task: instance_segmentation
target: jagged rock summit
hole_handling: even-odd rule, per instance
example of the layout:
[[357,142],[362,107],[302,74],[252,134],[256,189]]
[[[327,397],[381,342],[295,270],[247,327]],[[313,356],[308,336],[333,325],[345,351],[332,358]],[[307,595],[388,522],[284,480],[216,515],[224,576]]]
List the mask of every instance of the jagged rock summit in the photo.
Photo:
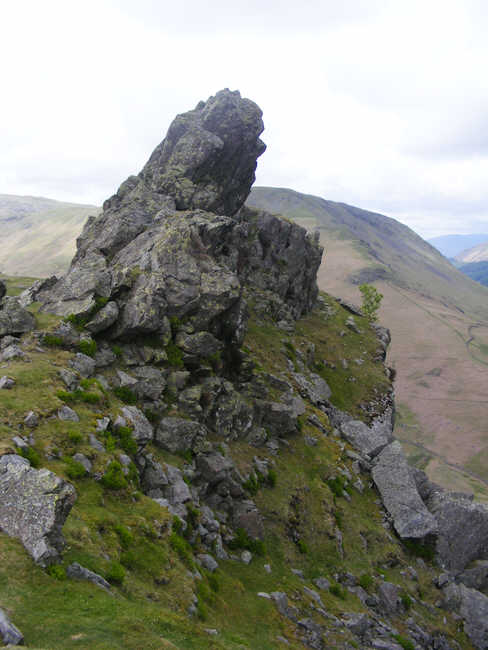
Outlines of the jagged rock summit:
[[[77,251],[67,275],[51,288],[36,297],[45,303],[43,309],[61,315],[77,314],[89,321],[88,328],[94,333],[103,332],[107,338],[127,339],[137,335],[158,333],[165,341],[170,333],[169,318],[191,321],[193,330],[186,334],[205,331],[218,340],[239,341],[245,322],[244,287],[251,285],[263,291],[272,291],[280,304],[274,306],[283,321],[298,317],[311,308],[317,295],[316,276],[323,249],[302,228],[265,213],[242,207],[253,183],[257,157],[263,153],[265,145],[259,138],[263,125],[259,107],[235,91],[223,90],[190,112],[177,116],[171,125],[166,138],[156,149],[139,175],[129,177],[103,206],[103,213],[97,218],[90,218],[77,242]],[[205,342],[217,350],[222,346],[207,337]],[[187,341],[187,346],[193,347],[194,341]]]

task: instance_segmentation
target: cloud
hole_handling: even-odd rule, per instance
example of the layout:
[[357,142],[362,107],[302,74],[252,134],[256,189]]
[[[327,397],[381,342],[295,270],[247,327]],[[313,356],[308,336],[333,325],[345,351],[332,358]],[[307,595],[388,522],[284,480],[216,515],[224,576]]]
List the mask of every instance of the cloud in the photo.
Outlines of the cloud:
[[488,7],[485,2],[448,0],[378,2],[357,0],[340,3],[330,0],[249,2],[239,5],[218,0],[206,4],[193,0],[176,3],[157,0],[84,0],[83,4],[56,0],[20,0],[3,8],[0,56],[10,63],[2,68],[3,99],[0,105],[0,192],[51,196],[67,200],[100,203],[130,174],[137,173],[165,134],[172,118],[223,87],[236,88],[262,106],[266,128],[263,137],[269,147],[258,164],[258,183],[286,187],[390,214],[428,235],[474,227],[488,217],[488,133],[484,126],[488,98],[486,34]]

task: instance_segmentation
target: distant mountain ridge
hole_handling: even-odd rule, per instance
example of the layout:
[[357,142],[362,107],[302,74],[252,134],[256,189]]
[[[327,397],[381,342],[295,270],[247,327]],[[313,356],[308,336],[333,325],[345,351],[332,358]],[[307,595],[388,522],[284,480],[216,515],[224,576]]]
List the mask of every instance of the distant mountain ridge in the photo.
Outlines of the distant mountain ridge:
[[0,272],[11,275],[15,274],[41,277],[53,274],[61,274],[66,271],[75,249],[75,241],[89,215],[98,213],[100,208],[96,206],[62,202],[41,197],[23,196],[0,194],[0,227],[2,235],[2,244],[0,248]]
[[488,234],[450,234],[448,235],[440,236],[429,239],[427,241],[441,252],[446,258],[454,258],[461,254],[464,251],[483,243],[488,243]]
[[464,250],[459,253],[455,258],[456,261],[466,264],[484,262],[488,261],[488,241],[485,242]]

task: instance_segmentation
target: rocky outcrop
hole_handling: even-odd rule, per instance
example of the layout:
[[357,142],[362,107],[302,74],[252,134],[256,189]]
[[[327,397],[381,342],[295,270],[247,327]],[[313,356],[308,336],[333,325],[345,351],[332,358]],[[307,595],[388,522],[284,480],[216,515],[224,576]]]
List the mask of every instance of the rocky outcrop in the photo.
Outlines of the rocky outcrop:
[[5,296],[7,292],[7,288],[5,283],[1,280],[0,281],[0,299],[1,299]]
[[77,252],[69,271],[43,298],[45,310],[65,315],[73,313],[85,315],[90,331],[121,339],[155,333],[166,343],[171,337],[169,318],[185,322],[176,342],[184,347],[196,342],[190,339],[205,331],[218,341],[210,346],[208,336],[201,338],[201,350],[212,355],[220,350],[222,341],[236,343],[242,339],[246,318],[244,287],[248,286],[272,293],[277,304],[277,318],[296,318],[312,307],[317,295],[316,276],[322,251],[317,242],[298,226],[263,212],[241,208],[253,182],[256,159],[265,148],[258,137],[262,130],[261,112],[256,105],[225,89],[189,113],[178,116],[138,177],[130,177],[105,204],[101,215],[88,221],[77,243]]
[[385,507],[393,519],[393,524],[396,531],[401,538],[421,539],[437,533],[437,523],[434,517],[427,509],[419,495],[400,443],[395,441],[383,449],[377,457],[372,469],[372,477],[380,493]]
[[31,467],[26,459],[13,454],[0,457],[0,530],[9,535],[18,538],[36,562],[43,566],[47,565],[56,560],[63,545],[61,530],[75,500],[76,496],[74,488],[65,481],[46,469],[37,470]]

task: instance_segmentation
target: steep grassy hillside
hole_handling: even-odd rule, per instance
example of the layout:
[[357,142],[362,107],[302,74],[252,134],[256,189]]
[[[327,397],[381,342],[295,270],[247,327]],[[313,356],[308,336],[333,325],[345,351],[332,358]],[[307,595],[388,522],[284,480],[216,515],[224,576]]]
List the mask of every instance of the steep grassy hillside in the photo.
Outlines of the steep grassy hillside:
[[[378,495],[367,479],[362,490],[351,486],[356,479],[352,449],[335,436],[325,414],[308,403],[298,433],[284,442],[278,452],[239,440],[221,444],[222,453],[231,454],[243,476],[251,472],[256,459],[269,462],[273,470],[266,481],[249,479],[245,487],[265,517],[264,543],[241,539],[231,559],[221,560],[214,574],[196,565],[196,554],[201,551],[198,535],[200,512],[192,511],[192,526],[184,533],[166,509],[141,493],[133,467],[120,481],[100,479],[109,465],[120,458],[123,451],[133,459],[134,451],[127,441],[109,431],[96,431],[97,421],[106,415],[113,420],[122,407],[124,394],[104,387],[103,378],[84,380],[78,393],[67,393],[58,373],[72,355],[56,336],[41,337],[34,332],[23,340],[25,358],[9,361],[8,373],[17,384],[0,399],[0,446],[10,448],[13,433],[29,436],[23,421],[26,413],[33,409],[41,419],[24,454],[35,466],[46,467],[75,484],[78,497],[63,530],[68,545],[61,564],[46,570],[35,565],[17,540],[0,535],[0,602],[24,635],[29,648],[70,648],[111,649],[121,648],[242,649],[303,648],[299,631],[325,625],[327,645],[305,645],[318,648],[365,648],[343,621],[365,611],[381,626],[383,641],[400,641],[402,648],[414,648],[406,619],[440,638],[444,635],[456,639],[462,648],[472,648],[453,616],[434,605],[440,593],[432,582],[437,572],[414,556],[395,536],[378,505]],[[318,308],[297,323],[294,333],[285,334],[270,321],[253,315],[243,347],[265,383],[271,374],[283,376],[315,345],[316,371],[329,381],[334,404],[359,414],[365,401],[379,396],[390,387],[382,363],[377,361],[377,337],[364,318],[355,318],[361,334],[349,330],[346,323],[350,314],[324,293]],[[372,614],[366,602],[374,602],[378,586],[385,579],[400,586],[401,601],[383,626],[383,615]],[[111,584],[111,594],[89,583],[67,578],[65,568],[74,561],[104,576]],[[188,469],[192,461],[187,455],[176,456],[150,446],[156,460]],[[291,618],[281,616],[269,594],[277,591],[289,594]],[[62,422],[54,416],[67,400],[81,419],[77,422]],[[39,313],[33,304],[38,328],[51,333],[59,318]],[[72,458],[75,453],[83,453],[94,464],[90,475]],[[168,388],[165,398],[170,416],[178,412]],[[90,447],[89,434],[96,435],[104,444],[102,451]],[[253,550],[250,565],[239,559],[245,546]],[[117,369],[131,373],[120,348]],[[322,576],[331,586],[319,589],[312,581]],[[8,282],[10,293],[16,293],[22,281]],[[114,367],[103,375],[112,383]],[[193,617],[186,612],[192,604],[197,605]]]
[[485,286],[488,286],[488,261],[484,261],[480,262],[473,262],[471,263],[458,265],[457,268],[468,276],[475,281]]
[[396,390],[398,413],[395,435],[407,443],[405,447],[414,462],[423,467],[434,480],[446,486],[475,491],[481,499],[488,497],[488,349],[485,338],[488,319],[488,290],[470,279],[451,265],[441,254],[407,227],[390,218],[338,203],[284,189],[270,188],[254,188],[248,201],[250,205],[285,215],[311,230],[318,229],[325,251],[318,281],[322,289],[360,304],[358,282],[373,282],[384,295],[379,320],[391,329],[393,339],[388,360],[397,370]]
[[2,234],[2,244],[0,248],[0,272],[9,274],[30,275],[44,277],[54,274],[60,275],[67,270],[75,249],[75,241],[89,215],[97,214],[100,209],[95,206],[66,203],[38,197],[26,197],[0,194],[0,227]]

